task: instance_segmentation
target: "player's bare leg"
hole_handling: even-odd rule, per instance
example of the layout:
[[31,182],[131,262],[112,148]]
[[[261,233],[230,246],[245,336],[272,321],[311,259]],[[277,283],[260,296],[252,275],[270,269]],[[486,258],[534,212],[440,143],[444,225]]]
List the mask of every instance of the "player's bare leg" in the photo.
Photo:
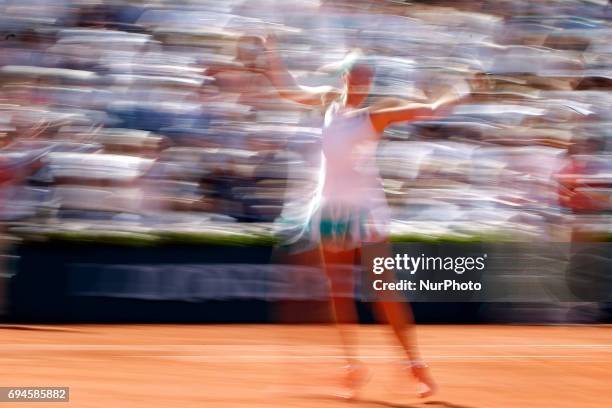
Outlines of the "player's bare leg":
[[[418,388],[417,392],[420,397],[427,397],[432,395],[436,392],[437,387],[430,374],[427,366],[421,358],[419,351],[417,339],[415,322],[410,304],[403,299],[398,298],[395,292],[385,292],[380,295],[380,299],[376,301],[376,310],[378,319],[389,324],[393,332],[396,339],[402,348],[406,358],[402,363],[402,368],[410,373],[418,381]],[[386,243],[377,245],[376,250],[381,252],[376,256],[391,257],[392,253],[390,243]],[[386,270],[381,277],[388,282],[394,281],[395,277],[392,271]]]
[[367,381],[368,371],[360,362],[357,357],[357,344],[355,335],[353,331],[354,325],[358,323],[358,317],[354,297],[353,274],[352,270],[355,260],[355,250],[348,250],[338,252],[322,249],[325,272],[328,278],[330,286],[331,310],[332,321],[337,328],[346,361],[344,377],[344,385],[347,390],[346,397],[353,398],[360,387]]

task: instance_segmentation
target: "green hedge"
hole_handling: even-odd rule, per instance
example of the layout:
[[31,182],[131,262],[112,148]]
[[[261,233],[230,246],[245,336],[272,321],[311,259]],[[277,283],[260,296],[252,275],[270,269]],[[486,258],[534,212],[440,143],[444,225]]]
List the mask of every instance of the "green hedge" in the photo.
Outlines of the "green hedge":
[[[35,232],[31,231],[25,232],[21,231],[14,234],[23,242],[30,243],[63,243],[86,244],[104,244],[141,247],[146,246],[179,245],[215,245],[238,246],[273,246],[279,244],[279,239],[269,234],[190,232],[165,232],[147,233],[125,232],[77,231],[53,231]],[[419,242],[424,243],[469,243],[492,242],[507,242],[516,241],[518,237],[496,233],[485,233],[481,234],[463,234],[436,236],[417,234],[395,235],[391,237],[392,242],[399,243]],[[607,235],[601,241],[612,242],[612,235]]]

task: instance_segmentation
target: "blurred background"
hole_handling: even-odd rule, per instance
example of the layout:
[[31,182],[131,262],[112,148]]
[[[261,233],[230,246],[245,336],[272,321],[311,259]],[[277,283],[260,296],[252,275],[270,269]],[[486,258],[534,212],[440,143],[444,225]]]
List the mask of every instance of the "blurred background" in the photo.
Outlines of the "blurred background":
[[[244,286],[243,263],[260,282],[279,272],[267,265],[281,230],[298,224],[317,179],[321,112],[282,100],[266,78],[256,37],[277,34],[281,55],[301,85],[342,85],[339,74],[323,69],[357,46],[376,61],[377,73],[369,103],[385,96],[425,102],[431,89],[481,73],[492,86],[442,119],[398,125],[386,130],[379,148],[378,163],[393,216],[392,233],[396,241],[545,242],[608,242],[612,234],[612,10],[606,0],[520,1],[454,1],[280,0],[176,1],[0,0],[0,216],[2,220],[4,286],[12,301],[5,310],[16,319],[56,318],[95,299],[186,300],[271,298],[277,289]],[[586,320],[602,320],[600,303],[586,312]],[[597,279],[610,276],[609,262]],[[300,291],[309,293],[302,280]]]

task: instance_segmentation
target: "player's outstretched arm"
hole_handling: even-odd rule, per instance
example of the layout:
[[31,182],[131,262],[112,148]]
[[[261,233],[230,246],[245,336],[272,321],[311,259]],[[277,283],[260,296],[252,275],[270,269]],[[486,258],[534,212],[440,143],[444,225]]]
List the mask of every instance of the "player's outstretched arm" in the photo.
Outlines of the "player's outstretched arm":
[[315,87],[308,87],[299,85],[286,67],[278,52],[277,43],[275,36],[268,36],[265,41],[265,45],[268,68],[266,71],[266,75],[277,90],[280,96],[298,103],[315,106],[324,104],[329,98],[329,94],[339,94],[339,91],[332,87],[327,86]]
[[388,103],[384,103],[379,109],[376,105],[370,113],[371,121],[374,127],[378,132],[382,132],[385,128],[394,123],[405,122],[442,117],[448,115],[454,106],[464,101],[469,93],[468,89],[460,89],[457,86],[432,103],[414,103],[395,99]]

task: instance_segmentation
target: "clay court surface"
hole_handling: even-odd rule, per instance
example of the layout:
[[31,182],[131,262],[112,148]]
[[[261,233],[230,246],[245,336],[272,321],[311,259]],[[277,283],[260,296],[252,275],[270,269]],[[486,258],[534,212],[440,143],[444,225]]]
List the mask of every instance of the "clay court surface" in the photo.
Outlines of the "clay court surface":
[[496,407],[609,407],[612,400],[612,327],[552,326],[419,326],[418,331],[423,353],[441,387],[439,395],[426,400],[413,397],[411,379],[395,365],[399,353],[384,327],[374,325],[357,327],[360,342],[359,353],[374,374],[356,401],[348,402],[332,398],[342,362],[334,330],[325,326],[303,325],[268,326],[260,325],[177,325],[116,325],[36,326],[5,325],[0,327],[1,386],[70,386],[70,403],[7,403],[6,406],[145,407],[151,408],[232,407],[428,407],[473,408]]

